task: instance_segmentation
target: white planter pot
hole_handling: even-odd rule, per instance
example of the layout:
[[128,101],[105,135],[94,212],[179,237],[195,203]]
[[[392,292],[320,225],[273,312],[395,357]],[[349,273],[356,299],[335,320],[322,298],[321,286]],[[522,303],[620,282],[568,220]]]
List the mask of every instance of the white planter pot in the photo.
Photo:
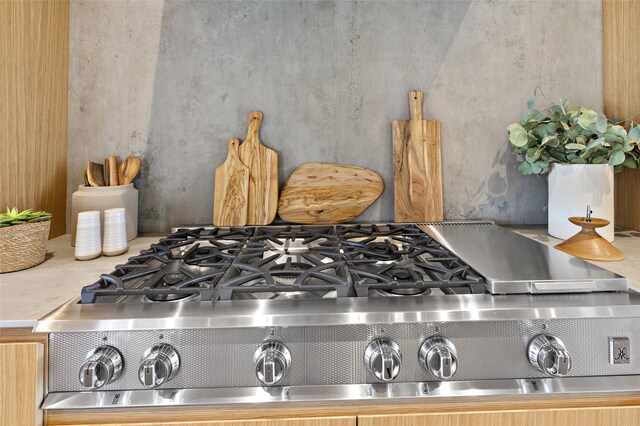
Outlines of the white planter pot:
[[551,236],[562,239],[567,239],[580,231],[580,227],[574,225],[567,220],[570,216],[586,216],[586,205],[590,206],[594,217],[602,218],[611,221],[608,226],[598,229],[598,233],[610,242],[614,240],[614,175],[613,166],[606,164],[551,164],[548,180],[548,232]]

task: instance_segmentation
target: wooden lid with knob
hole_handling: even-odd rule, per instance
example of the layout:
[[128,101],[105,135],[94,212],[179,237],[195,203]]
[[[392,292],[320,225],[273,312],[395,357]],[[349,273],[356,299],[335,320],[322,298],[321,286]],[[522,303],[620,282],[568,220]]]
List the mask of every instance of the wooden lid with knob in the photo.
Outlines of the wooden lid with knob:
[[589,215],[585,217],[573,217],[567,218],[570,222],[578,226],[582,227],[582,230],[567,240],[554,247],[573,256],[586,260],[607,261],[617,261],[625,259],[625,255],[604,238],[597,233],[596,229],[606,226],[611,222],[600,218],[591,218]]

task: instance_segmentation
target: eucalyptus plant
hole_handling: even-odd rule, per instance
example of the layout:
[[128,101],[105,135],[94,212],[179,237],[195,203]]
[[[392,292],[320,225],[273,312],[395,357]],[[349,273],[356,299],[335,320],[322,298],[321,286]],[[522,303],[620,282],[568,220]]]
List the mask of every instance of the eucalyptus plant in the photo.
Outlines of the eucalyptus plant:
[[11,209],[7,208],[6,213],[0,213],[0,228],[5,227],[27,223],[39,222],[48,220],[51,218],[51,214],[43,211],[34,212],[30,209],[19,212],[15,207]]
[[507,128],[513,150],[523,156],[518,169],[523,175],[548,173],[550,163],[573,164],[611,164],[616,172],[620,172],[626,167],[633,169],[638,168],[640,160],[640,127],[632,120],[629,132],[620,124],[624,122],[615,119],[609,120],[602,114],[583,107],[571,107],[565,98],[559,104],[551,103],[549,107],[542,111],[535,109],[535,103],[532,98],[527,104],[528,109],[519,123],[512,123]]

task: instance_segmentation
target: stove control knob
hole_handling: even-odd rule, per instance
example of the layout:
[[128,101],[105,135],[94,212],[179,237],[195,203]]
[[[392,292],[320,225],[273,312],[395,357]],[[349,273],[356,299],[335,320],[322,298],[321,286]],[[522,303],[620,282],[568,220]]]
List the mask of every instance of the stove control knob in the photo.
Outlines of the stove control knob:
[[366,349],[364,355],[364,363],[368,371],[378,379],[388,383],[395,380],[399,373],[401,366],[402,360],[399,347],[395,342],[389,339],[378,339],[371,342]]
[[281,382],[286,375],[291,365],[291,356],[289,351],[285,345],[276,341],[269,341],[262,344],[256,351],[253,358],[255,366],[255,372],[258,379],[263,385],[268,386],[276,385]]
[[87,356],[84,363],[79,371],[79,381],[84,388],[91,389],[97,389],[113,381],[119,377],[122,371],[123,365],[123,358],[119,351],[111,346],[105,345],[97,348],[90,352]]
[[552,376],[561,377],[566,376],[570,371],[572,364],[572,359],[561,340],[550,335],[539,334],[529,342],[527,352],[530,363],[538,370]]
[[139,380],[144,387],[151,388],[155,388],[164,384],[176,375],[180,366],[180,359],[178,354],[172,346],[167,344],[156,344],[151,347],[145,352],[138,371]]
[[455,347],[451,341],[443,337],[437,336],[433,336],[424,341],[420,348],[419,355],[419,360],[421,365],[432,374],[435,378],[443,380],[449,380],[454,376],[457,370],[457,355]]

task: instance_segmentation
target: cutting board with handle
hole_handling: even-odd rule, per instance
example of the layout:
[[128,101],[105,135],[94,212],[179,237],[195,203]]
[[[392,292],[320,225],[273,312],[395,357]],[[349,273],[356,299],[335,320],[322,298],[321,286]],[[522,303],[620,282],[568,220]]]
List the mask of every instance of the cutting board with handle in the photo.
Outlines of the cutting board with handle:
[[443,221],[443,207],[440,132],[440,122],[436,120],[422,120],[423,93],[419,91],[409,91],[410,120],[395,120],[392,125],[393,137],[394,193],[394,218],[396,222],[420,222]]
[[280,195],[278,213],[282,219],[290,222],[306,224],[324,224],[349,222],[355,218],[380,196],[384,188],[383,180],[378,174],[368,169],[355,166],[326,163],[305,163],[298,167],[288,179]]
[[249,118],[247,137],[239,149],[239,157],[242,162],[249,170],[249,183],[247,203],[247,225],[267,225],[274,220],[278,206],[278,154],[260,143],[259,131],[263,115],[261,111],[255,110],[250,113]]
[[214,200],[213,213],[213,224],[216,226],[243,226],[247,224],[248,193],[249,187],[249,170],[240,159],[239,154],[240,139],[229,139],[228,144],[228,154],[224,163],[216,169],[215,174]]

